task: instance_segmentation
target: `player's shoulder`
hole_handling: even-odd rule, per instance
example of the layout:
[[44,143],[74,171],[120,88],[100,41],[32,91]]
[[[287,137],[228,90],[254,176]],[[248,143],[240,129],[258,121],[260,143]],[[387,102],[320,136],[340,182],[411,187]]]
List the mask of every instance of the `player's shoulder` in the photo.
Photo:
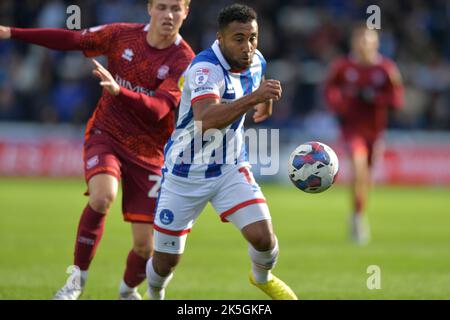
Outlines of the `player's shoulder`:
[[262,68],[263,74],[265,74],[265,70],[266,68],[267,62],[262,53],[258,50],[256,50],[255,53],[253,61],[253,65],[258,66],[259,66]]
[[195,56],[191,63],[189,67],[189,72],[194,74],[200,70],[204,70],[201,72],[206,72],[212,75],[217,75],[215,76],[223,77],[224,73],[221,66],[220,62],[217,56],[216,56],[211,48],[208,48]]
[[146,32],[146,30],[148,27],[149,26],[141,23],[124,23],[120,22],[122,23],[114,23],[110,25],[114,26],[117,29],[123,31],[133,31]]
[[179,37],[172,48],[173,53],[174,52],[172,61],[176,61],[177,64],[184,64],[189,65],[195,56],[195,54],[193,50],[189,44],[180,36]]
[[105,33],[116,36],[120,36],[124,35],[129,37],[130,33],[138,34],[145,31],[146,26],[145,24],[131,23],[111,23],[92,27],[84,31],[83,34],[90,33]]
[[333,68],[345,68],[350,66],[355,63],[353,63],[351,57],[347,55],[342,55],[344,56],[339,56],[333,59],[330,64],[332,67]]
[[402,82],[402,76],[400,71],[397,65],[394,60],[388,57],[384,56],[380,56],[380,61],[379,66],[387,75],[390,80],[392,84],[400,85]]
[[193,58],[195,57],[195,53],[192,48],[187,41],[185,41],[180,35],[180,39],[177,45],[180,50],[184,51],[185,54],[187,54]]
[[386,56],[382,55],[380,55],[380,60],[379,65],[383,68],[389,71],[389,70],[393,70],[397,69],[397,65],[395,61],[392,59]]
[[202,51],[198,54],[196,55],[191,64],[191,67],[193,67],[200,64],[204,65],[205,64],[209,64],[218,67],[220,66],[220,62],[218,58],[215,54],[211,47],[207,49]]
[[260,62],[265,65],[267,62],[265,57],[264,59],[264,55],[257,49],[255,51],[255,56],[259,61]]
[[124,37],[129,38],[130,36],[137,35],[141,35],[139,34],[145,32],[146,28],[146,24],[134,23],[124,23],[118,22],[120,23],[113,23],[104,25],[99,27],[99,28],[103,28],[107,29],[110,33],[112,33],[117,37]]
[[211,49],[206,49],[198,54],[193,60],[189,66],[187,73],[188,78],[190,83],[195,87],[206,84],[208,82],[215,83],[219,83],[223,82],[225,77],[225,73],[221,65],[219,60]]
[[265,63],[266,61],[266,59],[265,59],[263,54],[257,49],[255,51],[255,55],[260,61]]

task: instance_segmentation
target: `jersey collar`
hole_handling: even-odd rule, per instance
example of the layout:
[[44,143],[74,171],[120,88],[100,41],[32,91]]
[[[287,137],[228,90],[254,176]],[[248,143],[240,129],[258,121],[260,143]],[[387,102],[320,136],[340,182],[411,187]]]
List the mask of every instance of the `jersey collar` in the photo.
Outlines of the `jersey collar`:
[[[179,46],[182,40],[183,40],[182,36],[178,33],[176,39],[174,43],[177,46]],[[144,32],[148,32],[150,27],[150,24],[149,24],[145,25],[145,26],[143,30]]]
[[[350,53],[348,54],[348,58],[352,63],[356,64],[360,64],[358,60],[356,58],[354,54]],[[382,62],[383,58],[382,54],[378,53],[375,60],[373,65],[380,64]]]
[[213,43],[212,48],[212,49],[214,53],[217,57],[222,66],[228,71],[232,70],[231,69],[230,65],[228,63],[222,53],[219,45],[219,41],[217,40]]

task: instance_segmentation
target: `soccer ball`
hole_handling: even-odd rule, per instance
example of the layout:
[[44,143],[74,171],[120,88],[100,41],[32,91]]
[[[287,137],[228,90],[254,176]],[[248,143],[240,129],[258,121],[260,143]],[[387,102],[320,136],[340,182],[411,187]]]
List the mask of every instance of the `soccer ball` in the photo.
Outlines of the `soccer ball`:
[[328,146],[319,142],[307,142],[297,147],[290,156],[288,166],[288,170],[290,179],[296,187],[305,192],[310,193],[319,193],[324,191],[331,187],[334,182],[339,169],[339,162],[336,153]]

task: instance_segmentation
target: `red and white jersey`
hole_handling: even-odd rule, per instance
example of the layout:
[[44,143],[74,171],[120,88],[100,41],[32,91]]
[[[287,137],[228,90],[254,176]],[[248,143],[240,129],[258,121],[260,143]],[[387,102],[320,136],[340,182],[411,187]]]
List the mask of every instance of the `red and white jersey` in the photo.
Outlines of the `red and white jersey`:
[[[89,57],[101,55],[105,55],[108,60],[107,68],[121,87],[139,94],[143,97],[148,96],[162,95],[169,100],[174,110],[178,106],[181,96],[181,90],[179,84],[181,77],[195,55],[189,45],[179,36],[174,44],[165,49],[157,49],[150,46],[146,38],[149,25],[140,24],[129,24],[121,23],[102,26],[85,30],[81,33],[81,47],[85,55]],[[174,128],[174,111],[157,122],[148,110],[124,104],[120,99],[104,91],[95,111],[88,123],[86,131],[86,139],[93,129],[108,133],[112,138],[112,142],[130,158],[139,164],[162,167],[164,159],[163,149]]]
[[325,92],[327,101],[331,108],[340,118],[343,131],[360,134],[367,138],[372,139],[376,138],[385,128],[387,124],[388,109],[391,107],[396,108],[400,108],[403,104],[403,88],[400,74],[394,62],[380,55],[377,62],[372,65],[364,65],[360,64],[351,57],[341,58],[334,61],[326,82]]

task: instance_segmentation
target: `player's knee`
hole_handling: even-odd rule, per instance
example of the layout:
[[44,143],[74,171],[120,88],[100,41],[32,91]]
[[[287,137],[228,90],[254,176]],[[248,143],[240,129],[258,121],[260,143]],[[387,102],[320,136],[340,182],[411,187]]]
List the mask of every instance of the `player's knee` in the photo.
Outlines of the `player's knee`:
[[155,272],[161,276],[165,277],[166,276],[170,275],[178,264],[180,259],[180,255],[168,254],[156,252],[154,254],[153,260],[153,264]]
[[265,221],[261,221],[249,225],[243,228],[242,232],[247,240],[252,246],[255,250],[260,251],[267,251],[273,249],[276,243],[276,240],[272,230],[270,222]]
[[134,252],[139,256],[143,258],[148,259],[150,258],[153,252],[152,247],[150,244],[146,244],[140,243],[136,244],[136,242],[133,247]]
[[254,236],[251,240],[251,244],[257,251],[261,251],[261,252],[270,250],[274,248],[276,242],[273,234],[268,232],[264,232],[266,233],[260,233]]
[[107,213],[111,206],[114,200],[116,195],[112,192],[101,192],[96,194],[92,194],[89,200],[89,203],[92,209],[98,212],[103,213]]

